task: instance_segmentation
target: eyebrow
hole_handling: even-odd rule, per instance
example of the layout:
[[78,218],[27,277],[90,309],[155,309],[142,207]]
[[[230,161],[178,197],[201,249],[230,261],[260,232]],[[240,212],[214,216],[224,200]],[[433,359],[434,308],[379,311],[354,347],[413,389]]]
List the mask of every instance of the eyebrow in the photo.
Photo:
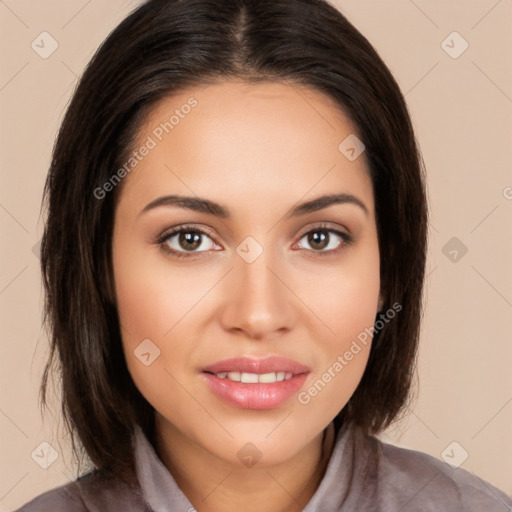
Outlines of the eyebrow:
[[[158,207],[167,206],[175,206],[199,212],[213,215],[217,217],[226,219],[230,218],[230,212],[226,207],[205,198],[174,195],[166,195],[158,198],[146,205],[139,215]],[[320,196],[314,199],[297,205],[290,209],[283,217],[285,220],[294,217],[321,210],[336,204],[352,204],[360,207],[367,216],[369,211],[365,204],[358,198],[352,194],[340,193]]]

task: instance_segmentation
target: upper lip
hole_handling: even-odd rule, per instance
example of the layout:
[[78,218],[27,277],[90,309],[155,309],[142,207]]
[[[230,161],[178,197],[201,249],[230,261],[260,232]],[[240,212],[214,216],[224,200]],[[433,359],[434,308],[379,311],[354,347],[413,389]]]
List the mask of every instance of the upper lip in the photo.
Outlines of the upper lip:
[[224,372],[236,372],[262,374],[276,372],[288,372],[294,375],[310,372],[309,368],[293,360],[281,357],[269,357],[262,359],[256,359],[244,357],[237,357],[220,361],[202,368],[202,372],[208,372],[214,374]]

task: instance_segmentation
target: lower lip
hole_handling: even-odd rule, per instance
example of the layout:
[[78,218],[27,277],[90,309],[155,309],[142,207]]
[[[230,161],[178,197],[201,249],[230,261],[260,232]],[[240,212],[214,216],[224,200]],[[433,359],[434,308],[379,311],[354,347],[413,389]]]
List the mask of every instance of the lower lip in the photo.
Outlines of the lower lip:
[[211,390],[218,396],[233,406],[244,409],[253,409],[260,410],[277,408],[299,390],[306,380],[308,373],[301,374],[292,376],[290,379],[272,383],[245,383],[233,381],[226,378],[220,378],[214,375],[207,373],[202,373]]

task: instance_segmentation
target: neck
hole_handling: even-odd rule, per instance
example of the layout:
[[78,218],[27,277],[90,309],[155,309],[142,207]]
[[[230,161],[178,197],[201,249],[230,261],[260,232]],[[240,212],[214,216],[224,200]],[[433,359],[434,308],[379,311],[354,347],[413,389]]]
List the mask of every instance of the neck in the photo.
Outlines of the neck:
[[196,509],[202,512],[237,512],[242,509],[246,512],[260,512],[263,508],[267,512],[298,512],[302,510],[314,494],[323,478],[334,446],[335,436],[334,426],[332,422],[307,445],[290,459],[275,465],[259,468],[258,465],[249,468],[237,466],[212,454],[196,444],[170,423],[157,420],[155,440],[157,453],[182,491]]

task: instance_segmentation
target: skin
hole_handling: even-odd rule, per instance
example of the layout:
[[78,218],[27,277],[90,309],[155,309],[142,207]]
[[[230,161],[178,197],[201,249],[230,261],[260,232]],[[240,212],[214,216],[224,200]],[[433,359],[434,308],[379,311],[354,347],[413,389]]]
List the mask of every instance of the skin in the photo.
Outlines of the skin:
[[[379,256],[373,189],[364,154],[350,162],[338,149],[339,143],[356,130],[348,118],[323,94],[302,86],[268,82],[255,84],[227,81],[190,89],[161,101],[147,116],[134,147],[138,148],[151,136],[158,142],[124,180],[116,209],[113,242],[115,294],[122,330],[126,362],[136,386],[156,410],[156,451],[194,507],[201,511],[301,511],[320,484],[333,446],[332,420],[354,393],[368,360],[370,342],[307,404],[301,404],[295,395],[275,409],[254,410],[232,407],[211,391],[204,381],[200,369],[219,360],[240,356],[259,358],[275,355],[290,358],[308,366],[312,370],[300,391],[308,390],[366,328],[372,326],[380,303]],[[203,197],[224,205],[232,215],[225,219],[175,206],[162,206],[141,213],[145,206],[160,196],[171,194]],[[297,204],[334,192],[352,194],[361,200],[369,212],[352,203],[337,204],[287,220],[284,214]],[[179,239],[179,234],[159,245],[158,236],[184,224],[208,230],[195,250]],[[192,96],[199,102],[160,142],[151,133]],[[318,228],[330,241],[316,245],[306,234],[323,222],[355,239],[348,245],[337,234]],[[235,250],[250,235],[264,250],[256,260],[249,264]],[[145,338],[160,349],[160,355],[147,367],[133,353]],[[245,466],[236,454],[249,441],[261,452],[261,460],[252,467]],[[179,259],[164,250],[165,245],[191,257]],[[325,455],[321,456],[323,431],[329,427]]]

